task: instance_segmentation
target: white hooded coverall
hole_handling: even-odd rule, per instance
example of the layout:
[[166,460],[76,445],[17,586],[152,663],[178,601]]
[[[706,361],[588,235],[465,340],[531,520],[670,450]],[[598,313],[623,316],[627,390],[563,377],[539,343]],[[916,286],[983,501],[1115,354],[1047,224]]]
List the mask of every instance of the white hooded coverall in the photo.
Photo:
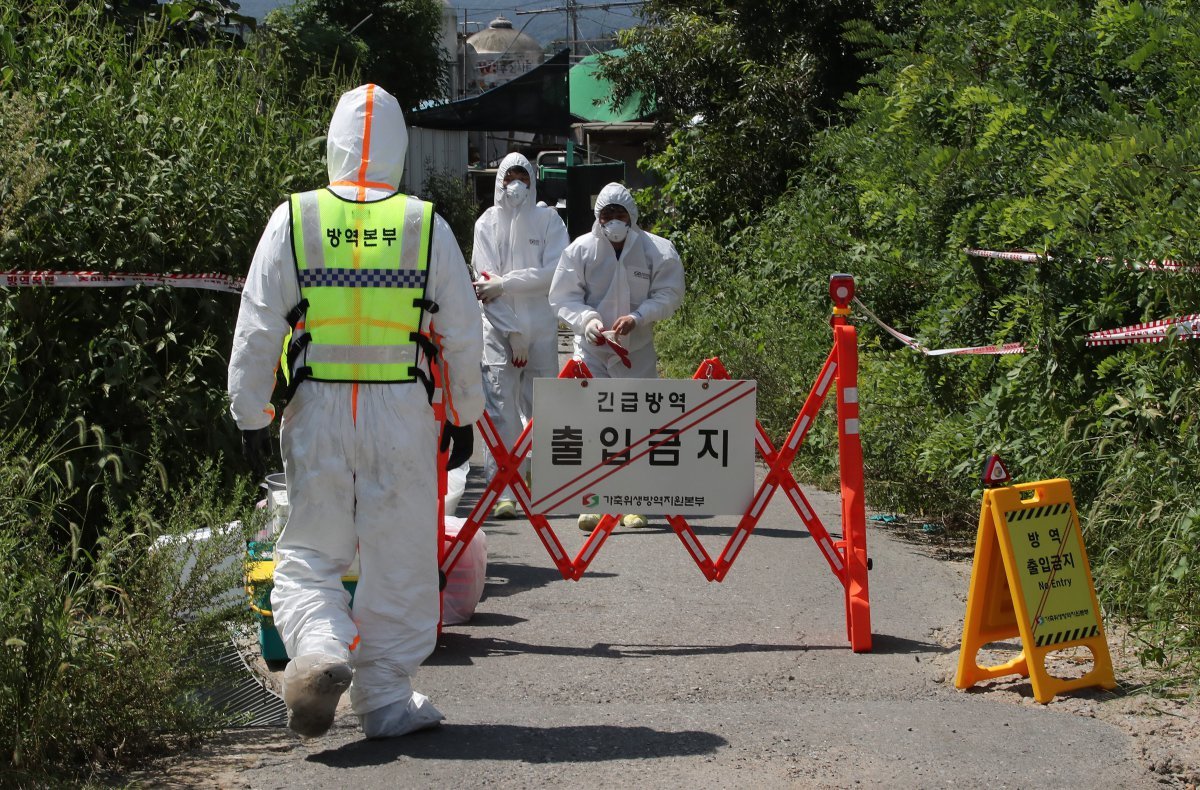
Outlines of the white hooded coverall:
[[[559,317],[574,330],[574,358],[585,363],[595,378],[657,378],[657,357],[653,343],[653,323],[669,318],[678,309],[684,294],[684,271],[680,257],[671,241],[640,229],[637,225],[638,211],[631,193],[621,184],[610,183],[602,189],[595,203],[596,220],[590,232],[574,240],[563,253],[551,285],[550,302]],[[599,318],[605,329],[610,329],[616,320],[632,314],[637,324],[629,334],[615,338],[629,350],[631,368],[626,368],[618,356],[607,344],[598,346],[584,338],[584,329],[593,318]],[[601,208],[613,204],[622,205],[630,215],[630,227],[619,258],[614,247],[605,235],[598,218]]]
[[[389,725],[397,735],[413,722],[433,723],[441,717],[424,696],[413,692],[410,679],[435,646],[439,611],[437,465],[439,429],[423,383],[355,383],[303,381],[284,410],[281,441],[291,512],[277,545],[272,604],[274,619],[290,657],[319,652],[350,663],[355,668],[350,699],[358,716],[389,707]],[[242,431],[266,427],[275,415],[270,400],[283,339],[290,330],[286,316],[301,299],[293,251],[288,203],[275,209],[256,249],[242,295],[229,367],[228,387],[232,414]],[[441,309],[423,313],[421,331],[439,346],[448,421],[469,426],[481,416],[483,403],[478,363],[482,352],[479,311],[465,261],[446,221],[435,216],[425,296]],[[407,133],[399,103],[382,89],[370,84],[344,94],[334,111],[327,140],[329,188],[343,198],[358,201],[378,200],[397,192],[405,160]],[[358,550],[361,570],[352,613],[341,580]]]
[[[488,208],[475,223],[472,263],[478,277],[499,278],[503,283],[503,294],[497,299],[481,305],[483,312],[484,351],[482,360],[486,409],[507,448],[512,449],[526,421],[532,418],[533,381],[537,378],[554,378],[558,374],[557,319],[548,299],[550,285],[561,254],[570,241],[565,225],[555,209],[536,205],[536,175],[529,159],[518,153],[510,153],[501,161],[496,176],[493,206]],[[504,176],[511,167],[522,167],[530,176],[529,192],[520,206],[511,207],[505,197]],[[529,342],[528,362],[524,368],[514,368],[508,335],[520,331]],[[498,470],[490,452],[485,458],[485,475],[490,481]],[[498,499],[513,499],[510,489],[503,490]]]

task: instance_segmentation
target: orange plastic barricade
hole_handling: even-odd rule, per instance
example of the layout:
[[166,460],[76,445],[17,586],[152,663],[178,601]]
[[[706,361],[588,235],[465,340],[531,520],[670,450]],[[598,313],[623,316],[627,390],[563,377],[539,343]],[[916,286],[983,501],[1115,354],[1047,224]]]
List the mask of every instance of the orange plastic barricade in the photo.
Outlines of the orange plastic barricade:
[[[550,556],[565,580],[578,580],[574,564],[544,515],[533,513],[530,505],[531,495],[527,484],[519,472],[520,465],[531,450],[532,420],[526,425],[511,451],[502,442],[490,416],[485,412],[476,426],[496,462],[497,472],[485,489],[457,535],[445,548],[441,565],[442,572],[448,575],[494,505],[500,492],[507,487],[511,489],[519,506],[526,514]],[[587,368],[571,359],[564,367],[559,377],[570,377],[580,368]]]
[[[844,589],[847,635],[854,653],[871,651],[871,635],[862,450],[859,432],[856,329],[846,321],[855,290],[852,276],[837,273],[830,278],[830,293],[835,305],[831,322],[834,337],[832,348],[783,444],[776,448],[757,419],[755,445],[769,470],[716,561],[711,558],[684,517],[667,515],[669,525],[708,581],[723,581],[775,492],[781,487]],[[497,464],[497,472],[484,491],[457,537],[447,545],[441,571],[448,574],[503,490],[509,487],[565,580],[579,580],[617,524],[621,514],[604,514],[575,557],[570,558],[544,515],[532,512],[530,490],[518,469],[531,450],[532,421],[526,425],[511,451],[503,445],[489,416],[485,414],[477,425]],[[842,510],[842,538],[835,541],[827,531],[791,473],[789,468],[830,391],[836,390]],[[731,379],[721,361],[715,357],[702,361],[693,379]],[[563,368],[558,378],[592,378],[591,373],[583,363],[571,360]]]

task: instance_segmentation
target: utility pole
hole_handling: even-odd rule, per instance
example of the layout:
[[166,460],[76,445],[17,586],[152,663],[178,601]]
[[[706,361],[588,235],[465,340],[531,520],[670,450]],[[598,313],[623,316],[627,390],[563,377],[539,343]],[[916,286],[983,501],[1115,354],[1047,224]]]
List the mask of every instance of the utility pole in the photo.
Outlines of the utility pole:
[[579,56],[578,49],[579,34],[578,23],[578,4],[577,0],[567,0],[567,11],[570,28],[569,46],[571,50],[571,54],[572,60],[578,60]]
[[619,7],[639,7],[644,4],[642,0],[618,0],[617,2],[581,3],[577,0],[563,0],[566,5],[533,10],[515,11],[514,15],[531,15],[567,12],[567,26],[566,33],[571,61],[576,62],[580,59],[579,46],[582,40],[579,33],[578,15],[580,10],[606,10]]

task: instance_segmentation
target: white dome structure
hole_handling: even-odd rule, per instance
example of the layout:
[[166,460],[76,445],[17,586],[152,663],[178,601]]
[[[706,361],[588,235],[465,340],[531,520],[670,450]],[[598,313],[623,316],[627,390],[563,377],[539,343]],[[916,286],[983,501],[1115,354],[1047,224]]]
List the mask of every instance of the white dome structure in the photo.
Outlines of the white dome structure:
[[472,35],[466,40],[471,78],[479,90],[488,90],[522,75],[542,63],[544,55],[542,46],[533,37],[514,29],[511,21],[501,16],[493,20],[487,28]]

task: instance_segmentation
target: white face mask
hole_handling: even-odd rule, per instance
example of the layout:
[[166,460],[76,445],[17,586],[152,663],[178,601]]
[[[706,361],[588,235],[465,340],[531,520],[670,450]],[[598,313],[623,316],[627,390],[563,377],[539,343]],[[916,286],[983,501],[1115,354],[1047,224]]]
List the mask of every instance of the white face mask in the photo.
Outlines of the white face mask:
[[515,208],[521,206],[525,201],[528,195],[529,187],[523,182],[518,180],[514,180],[505,187],[504,196],[504,202],[509,206]]
[[620,243],[626,239],[630,225],[620,220],[613,219],[604,224],[602,228],[605,235],[611,242]]

